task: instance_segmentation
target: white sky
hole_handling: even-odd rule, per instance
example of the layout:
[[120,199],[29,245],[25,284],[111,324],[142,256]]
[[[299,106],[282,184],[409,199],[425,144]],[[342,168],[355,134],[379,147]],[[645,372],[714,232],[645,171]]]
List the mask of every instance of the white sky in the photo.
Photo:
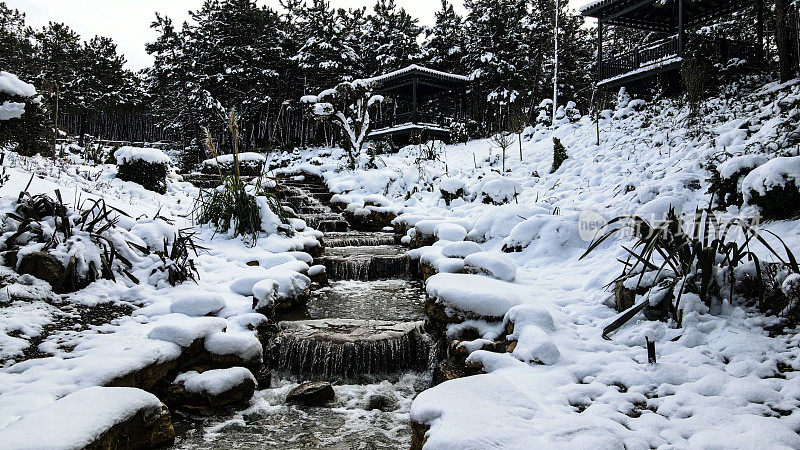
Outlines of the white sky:
[[[170,17],[177,25],[188,19],[187,11],[199,9],[204,0],[4,0],[11,9],[17,9],[25,13],[27,24],[38,28],[52,21],[62,22],[79,33],[83,39],[88,39],[95,35],[107,36],[115,41],[120,52],[124,54],[128,61],[127,67],[135,70],[149,66],[152,60],[144,49],[144,44],[155,39],[155,34],[149,27],[157,11]],[[422,24],[431,25],[434,21],[434,14],[440,7],[440,0],[396,0],[397,5],[406,9],[412,16],[419,18]],[[375,0],[331,0],[332,7],[355,7],[366,6],[370,9]],[[258,0],[259,3],[279,8],[278,0]],[[576,8],[590,0],[568,0],[572,6]],[[458,11],[463,14],[462,0],[452,0]]]

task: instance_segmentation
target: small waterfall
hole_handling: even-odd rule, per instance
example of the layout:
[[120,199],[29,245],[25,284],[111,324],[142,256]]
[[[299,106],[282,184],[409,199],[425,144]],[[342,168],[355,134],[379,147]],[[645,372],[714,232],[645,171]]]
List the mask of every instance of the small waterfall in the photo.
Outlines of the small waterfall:
[[387,255],[370,255],[332,256],[323,256],[316,259],[316,263],[324,265],[329,279],[336,280],[351,280],[368,281],[393,278],[407,278],[410,273],[410,259],[407,254]]
[[319,320],[284,322],[279,323],[280,330],[271,343],[274,369],[315,379],[326,379],[339,378],[354,379],[362,375],[386,374],[406,370],[425,370],[429,368],[431,357],[431,339],[423,332],[423,322],[396,322],[342,319],[325,319]]
[[394,235],[390,233],[329,233],[323,239],[323,243],[325,247],[330,248],[358,246],[375,246],[394,245],[398,243]]

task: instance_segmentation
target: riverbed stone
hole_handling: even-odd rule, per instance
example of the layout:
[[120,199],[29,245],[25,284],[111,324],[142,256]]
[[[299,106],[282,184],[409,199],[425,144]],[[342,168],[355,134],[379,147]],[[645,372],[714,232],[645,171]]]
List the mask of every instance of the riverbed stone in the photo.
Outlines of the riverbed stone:
[[286,398],[286,403],[291,404],[295,404],[305,406],[321,406],[335,399],[335,393],[331,384],[332,383],[320,381],[318,382],[308,382],[300,385],[290,391]]
[[28,274],[47,282],[55,289],[59,287],[61,279],[64,273],[64,268],[60,261],[50,254],[46,252],[35,252],[30,254],[23,256],[19,262],[18,273],[23,274]]

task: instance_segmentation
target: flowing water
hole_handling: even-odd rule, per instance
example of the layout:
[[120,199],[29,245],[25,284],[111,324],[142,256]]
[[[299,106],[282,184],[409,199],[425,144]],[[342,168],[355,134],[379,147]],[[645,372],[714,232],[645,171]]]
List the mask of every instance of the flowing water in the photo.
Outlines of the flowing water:
[[[324,232],[323,243],[326,249],[314,262],[325,266],[331,284],[316,289],[304,309],[280,313],[275,319],[280,330],[263,348],[270,360],[273,376],[271,388],[257,391],[248,409],[224,416],[192,417],[177,413],[175,420],[178,435],[176,449],[248,449],[252,448],[297,449],[311,448],[350,449],[406,449],[410,444],[409,410],[414,397],[431,384],[432,343],[423,330],[423,310],[424,292],[422,283],[411,279],[408,255],[392,233],[366,233],[349,231],[346,220],[323,203],[330,200],[330,195],[320,183],[289,179],[283,202],[310,226]],[[285,404],[284,400],[289,391],[301,383],[310,380],[331,381],[334,385],[336,400],[323,407],[300,407]]]

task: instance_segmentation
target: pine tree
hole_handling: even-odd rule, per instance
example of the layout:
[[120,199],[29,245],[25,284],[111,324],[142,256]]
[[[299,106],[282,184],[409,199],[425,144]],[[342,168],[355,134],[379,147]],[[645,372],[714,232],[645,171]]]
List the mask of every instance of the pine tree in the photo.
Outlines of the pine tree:
[[366,71],[368,75],[374,75],[399,69],[419,60],[421,56],[420,46],[417,40],[422,31],[417,19],[413,18],[402,8],[398,8],[393,0],[378,0],[374,7],[374,12],[368,19],[369,38],[364,49],[366,56]]
[[435,15],[435,25],[426,31],[426,38],[423,45],[423,51],[426,64],[432,68],[452,73],[463,72],[462,64],[465,48],[465,36],[463,26],[463,20],[455,11],[452,4],[446,0],[442,0],[442,8]]
[[0,69],[13,72],[24,79],[30,80],[36,75],[34,63],[34,50],[31,41],[33,31],[25,25],[25,14],[7,7],[4,2],[0,2]]

